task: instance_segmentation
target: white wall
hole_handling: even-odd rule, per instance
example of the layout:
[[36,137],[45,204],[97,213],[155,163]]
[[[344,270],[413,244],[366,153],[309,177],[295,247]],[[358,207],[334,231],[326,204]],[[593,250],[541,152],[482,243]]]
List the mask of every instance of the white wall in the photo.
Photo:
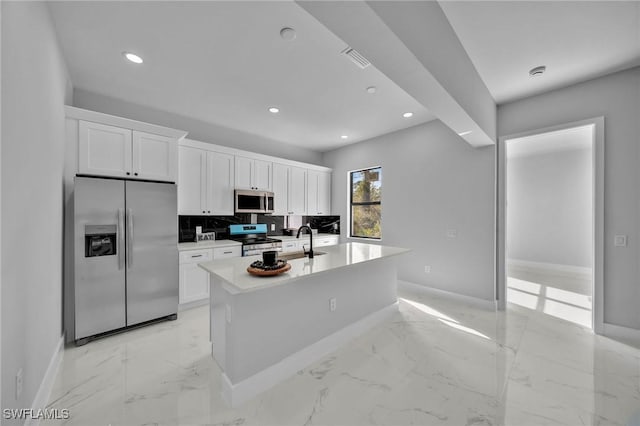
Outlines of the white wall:
[[190,132],[187,137],[191,139],[288,159],[315,164],[321,164],[322,156],[320,152],[276,141],[260,136],[178,115],[172,113],[138,105],[92,92],[76,88],[73,95],[73,105],[77,107],[178,129]]
[[[30,408],[62,335],[62,304],[63,162],[65,142],[63,104],[71,99],[72,89],[46,4],[39,2],[1,2],[2,12],[2,180],[2,323],[2,408]],[[23,367],[24,387],[21,398],[16,399],[14,387],[16,371]]]
[[[579,149],[545,152],[507,158],[507,259],[592,268],[592,157],[588,139],[587,146]],[[536,143],[534,139],[524,143]]]
[[[325,153],[324,160],[326,165],[333,168],[332,213],[341,215],[343,221],[347,222],[347,173],[351,170],[380,165],[383,169],[382,244],[409,248],[413,251],[398,260],[399,279],[473,297],[494,301],[494,185],[495,151],[493,147],[473,148],[438,120]],[[447,238],[447,228],[456,228],[457,239]],[[424,273],[425,265],[431,265],[431,274]],[[341,226],[344,240],[347,225]]]
[[[604,323],[640,329],[640,292],[639,287],[640,239],[640,175],[638,166],[640,159],[640,67],[632,69],[518,101],[498,106],[498,134],[504,136],[600,116],[605,118],[604,148],[605,152],[604,191],[605,226],[604,267]],[[626,234],[628,238],[628,247],[613,247],[615,234]]]

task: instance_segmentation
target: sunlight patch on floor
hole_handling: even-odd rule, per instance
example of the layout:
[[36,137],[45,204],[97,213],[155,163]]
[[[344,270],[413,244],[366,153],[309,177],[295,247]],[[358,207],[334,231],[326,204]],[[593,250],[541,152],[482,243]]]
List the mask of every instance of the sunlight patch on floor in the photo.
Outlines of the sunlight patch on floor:
[[592,297],[586,294],[582,294],[557,287],[562,287],[562,278],[558,278],[553,286],[543,284],[518,278],[511,277],[507,277],[507,300],[509,302],[528,309],[538,311],[548,315],[590,328],[592,328]]

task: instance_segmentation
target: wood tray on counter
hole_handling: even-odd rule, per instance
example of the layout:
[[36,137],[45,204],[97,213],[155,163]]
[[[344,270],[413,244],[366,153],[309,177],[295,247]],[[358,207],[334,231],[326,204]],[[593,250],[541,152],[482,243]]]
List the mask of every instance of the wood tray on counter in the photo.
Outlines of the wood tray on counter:
[[259,268],[250,267],[252,266],[247,267],[247,272],[252,275],[259,276],[272,276],[280,274],[288,271],[291,269],[291,265],[288,263],[282,267],[278,269],[266,270]]

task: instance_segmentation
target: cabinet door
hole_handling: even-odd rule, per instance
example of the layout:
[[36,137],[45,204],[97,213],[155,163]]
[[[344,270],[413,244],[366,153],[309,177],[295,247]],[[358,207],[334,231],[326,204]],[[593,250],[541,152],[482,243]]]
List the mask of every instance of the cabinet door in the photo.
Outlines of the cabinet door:
[[234,170],[235,161],[233,155],[215,152],[207,152],[207,213],[219,215],[234,215],[234,183],[235,175]]
[[307,176],[307,169],[296,167],[289,167],[288,192],[288,208],[289,214],[294,214],[299,215],[306,214],[306,188],[307,184],[306,180]]
[[307,215],[317,215],[319,211],[318,202],[318,185],[320,172],[313,170],[307,170]]
[[179,303],[181,304],[204,299],[209,297],[209,273],[198,267],[198,263],[193,263],[189,264],[180,264],[180,273],[179,284],[180,292]]
[[78,172],[84,174],[118,177],[130,177],[132,162],[132,130],[79,120],[79,142],[78,151],[79,155]]
[[254,189],[252,174],[253,170],[253,164],[254,160],[246,157],[236,156],[235,159],[235,187],[242,189]]
[[[317,215],[331,215],[331,173],[325,172],[319,172],[317,178]],[[313,214],[310,211],[309,214]]]
[[177,141],[173,138],[137,131],[133,131],[133,144],[132,159],[133,177],[136,178],[160,181],[175,182],[177,173]]
[[178,192],[178,210],[180,215],[197,215],[206,214],[207,205],[206,204],[206,151],[191,147],[179,146],[179,169]]
[[273,163],[273,181],[274,203],[274,215],[285,215],[289,214],[288,207],[288,176],[289,166],[283,165],[284,164]]
[[273,163],[265,161],[259,160],[254,160],[253,177],[253,185],[256,189],[267,190],[272,191],[272,165]]

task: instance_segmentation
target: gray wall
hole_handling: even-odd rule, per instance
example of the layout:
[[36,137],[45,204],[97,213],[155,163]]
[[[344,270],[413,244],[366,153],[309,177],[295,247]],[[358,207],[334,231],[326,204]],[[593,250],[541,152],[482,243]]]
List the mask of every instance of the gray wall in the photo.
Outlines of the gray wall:
[[[509,157],[507,163],[507,259],[592,268],[592,159],[590,146],[585,148],[541,153],[523,156]],[[523,143],[535,143],[534,139]]]
[[[60,51],[46,4],[39,2],[1,2],[2,12],[2,215],[2,408],[22,408],[31,406],[61,336],[63,202],[62,183],[65,140],[64,117],[64,104],[71,99],[72,91],[65,64]],[[15,399],[15,376],[18,368],[23,368],[24,388],[20,399]]]
[[[502,136],[600,116],[605,118],[605,137],[604,207],[605,211],[604,262],[604,322],[612,324],[640,329],[640,294],[638,290],[639,275],[638,266],[640,260],[639,239],[640,176],[638,167],[640,156],[640,67],[636,68],[500,106],[498,110],[498,134]],[[614,247],[614,237],[617,233],[628,235],[628,247]]]
[[[324,154],[325,165],[333,168],[332,212],[347,220],[347,171],[379,165],[383,168],[382,244],[410,248],[412,252],[399,258],[399,279],[456,293],[494,301],[494,183],[495,151],[493,147],[473,148],[438,120],[385,135]],[[447,229],[457,229],[457,239],[447,238]],[[431,274],[424,273],[425,264],[431,266]],[[342,227],[342,239],[346,237],[346,224]]]
[[73,95],[73,105],[77,107],[178,129],[190,132],[187,137],[191,139],[288,159],[315,164],[321,164],[322,156],[320,152],[272,140],[267,138],[214,124],[132,103],[76,88]]

